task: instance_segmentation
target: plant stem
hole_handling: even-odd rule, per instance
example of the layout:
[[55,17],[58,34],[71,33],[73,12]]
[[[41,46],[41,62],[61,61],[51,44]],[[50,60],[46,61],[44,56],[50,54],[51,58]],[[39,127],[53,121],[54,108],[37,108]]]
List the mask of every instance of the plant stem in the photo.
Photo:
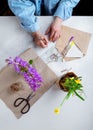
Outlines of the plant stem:
[[66,99],[67,100],[68,99],[71,93],[69,91],[63,100],[60,105],[61,108],[62,106]]

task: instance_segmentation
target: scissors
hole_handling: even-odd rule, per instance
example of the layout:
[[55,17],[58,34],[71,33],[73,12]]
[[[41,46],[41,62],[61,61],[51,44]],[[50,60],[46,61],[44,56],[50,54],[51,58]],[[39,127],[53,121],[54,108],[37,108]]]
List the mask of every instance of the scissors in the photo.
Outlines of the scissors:
[[17,98],[14,102],[14,107],[18,107],[23,104],[25,104],[21,110],[21,113],[24,114],[25,114],[29,111],[30,107],[30,102],[29,104],[30,99],[31,99],[36,95],[32,93],[34,92],[31,92],[28,96],[27,98],[23,98],[21,97]]

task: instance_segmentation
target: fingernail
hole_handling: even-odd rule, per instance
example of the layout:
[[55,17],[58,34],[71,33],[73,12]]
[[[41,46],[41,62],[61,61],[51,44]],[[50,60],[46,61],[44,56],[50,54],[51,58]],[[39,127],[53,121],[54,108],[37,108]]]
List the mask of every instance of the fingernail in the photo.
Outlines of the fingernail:
[[52,38],[50,38],[50,41],[52,41]]

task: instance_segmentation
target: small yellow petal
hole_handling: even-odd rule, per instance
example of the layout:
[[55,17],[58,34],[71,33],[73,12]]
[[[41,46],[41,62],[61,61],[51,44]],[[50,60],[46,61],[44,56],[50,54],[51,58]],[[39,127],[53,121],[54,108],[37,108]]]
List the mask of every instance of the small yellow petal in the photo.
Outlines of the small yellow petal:
[[60,113],[60,109],[59,108],[55,108],[54,112],[55,114],[59,114]]
[[78,79],[74,81],[78,84],[81,83],[81,80]]

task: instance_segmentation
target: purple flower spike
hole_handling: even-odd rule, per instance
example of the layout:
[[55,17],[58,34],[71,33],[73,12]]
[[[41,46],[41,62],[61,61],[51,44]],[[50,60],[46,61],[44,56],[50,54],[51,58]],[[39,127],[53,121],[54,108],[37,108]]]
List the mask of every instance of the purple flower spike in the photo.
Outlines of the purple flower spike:
[[24,60],[19,57],[15,57],[14,59],[10,57],[10,58],[5,61],[9,64],[8,65],[12,64],[13,65],[15,70],[18,74],[23,75],[23,76],[25,80],[33,91],[35,91],[39,88],[40,88],[41,85],[43,81],[42,78],[35,68],[32,67],[28,62]]

